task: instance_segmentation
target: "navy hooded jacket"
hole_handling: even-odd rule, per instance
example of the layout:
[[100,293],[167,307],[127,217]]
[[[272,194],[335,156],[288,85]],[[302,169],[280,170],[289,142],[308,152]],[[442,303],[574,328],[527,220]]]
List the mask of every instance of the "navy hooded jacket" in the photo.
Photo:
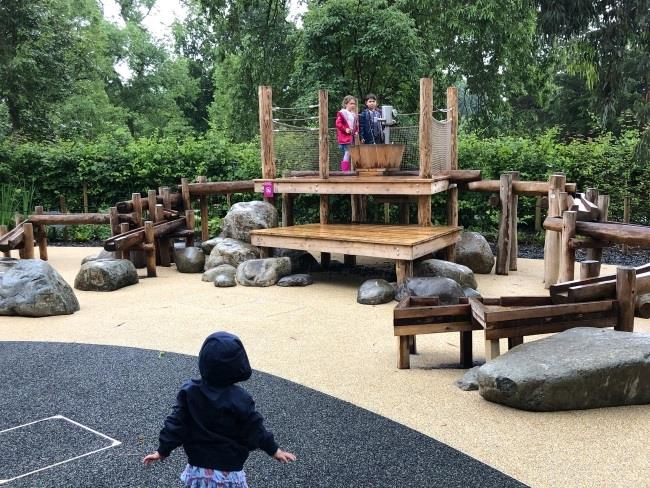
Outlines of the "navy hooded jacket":
[[199,355],[199,368],[202,380],[191,380],[185,383],[178,394],[176,403],[171,414],[167,417],[160,433],[158,452],[163,456],[168,456],[175,447],[183,445],[191,466],[228,471],[241,471],[250,451],[260,448],[272,457],[278,448],[272,433],[265,429],[262,416],[255,410],[255,404],[250,394],[235,383],[249,379],[252,373],[247,354],[239,338],[226,332],[217,332],[206,338]]

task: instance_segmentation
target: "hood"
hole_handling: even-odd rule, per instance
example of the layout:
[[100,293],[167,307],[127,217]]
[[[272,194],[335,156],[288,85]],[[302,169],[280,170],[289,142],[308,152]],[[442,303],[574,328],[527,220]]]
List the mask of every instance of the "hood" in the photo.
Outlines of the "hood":
[[212,386],[228,386],[249,379],[252,372],[246,352],[240,339],[235,335],[225,332],[217,332],[210,335],[205,341],[199,353],[199,368],[202,379]]

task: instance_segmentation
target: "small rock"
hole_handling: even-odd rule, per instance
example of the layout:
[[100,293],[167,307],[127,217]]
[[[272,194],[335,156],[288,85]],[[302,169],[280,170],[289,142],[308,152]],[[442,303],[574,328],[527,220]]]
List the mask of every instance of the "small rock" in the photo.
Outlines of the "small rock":
[[215,243],[209,256],[206,260],[204,268],[206,270],[224,264],[228,264],[236,268],[243,262],[249,260],[259,258],[259,249],[245,242],[235,239],[218,237],[213,240]]
[[443,277],[417,277],[413,278],[407,278],[405,283],[399,287],[398,292],[395,298],[399,301],[408,296],[425,297],[439,297],[440,305],[451,305],[459,303],[459,298],[464,296],[463,291],[459,284],[455,281],[449,278]]
[[456,381],[456,386],[462,390],[467,391],[473,391],[479,389],[478,382],[478,372],[481,366],[475,366],[470,369],[466,372],[462,378]]
[[495,258],[485,237],[478,233],[466,231],[462,233],[461,239],[456,245],[456,263],[466,266],[471,269],[474,273],[485,274],[489,274],[495,262]]
[[222,264],[214,268],[211,268],[205,271],[202,276],[202,281],[214,282],[218,275],[226,275],[230,276],[234,279],[236,272],[236,268],[230,265],[226,264]]
[[187,248],[174,249],[174,260],[177,270],[182,273],[201,273],[203,270],[205,262],[205,255],[201,249],[197,247],[191,247]]
[[372,305],[387,303],[391,301],[395,298],[395,294],[393,286],[385,280],[381,279],[372,279],[364,282],[359,288],[357,298],[357,302],[361,304]]
[[457,282],[461,287],[477,289],[478,286],[472,270],[465,266],[447,261],[435,259],[427,259],[417,263],[414,274],[419,277],[444,277],[449,278]]
[[138,283],[139,279],[135,266],[128,260],[120,259],[118,260],[100,260],[90,261],[82,265],[75,279],[74,288],[86,291],[112,291]]
[[287,287],[306,286],[313,284],[313,278],[308,274],[292,274],[294,275],[289,275],[282,278],[277,282],[277,286]]
[[236,202],[230,209],[222,221],[222,230],[221,237],[228,237],[245,242],[250,243],[250,230],[272,228],[278,226],[278,213],[275,207],[269,203],[262,201]]
[[275,285],[282,277],[291,274],[291,260],[287,257],[281,258],[272,258],[248,260],[240,264],[237,269],[236,277],[237,283],[246,286],[250,286],[263,287]]

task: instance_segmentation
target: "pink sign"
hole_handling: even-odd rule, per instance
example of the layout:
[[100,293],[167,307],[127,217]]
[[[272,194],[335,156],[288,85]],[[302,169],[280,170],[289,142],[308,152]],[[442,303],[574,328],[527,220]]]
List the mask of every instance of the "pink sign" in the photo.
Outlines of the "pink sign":
[[265,181],[263,184],[263,196],[265,197],[269,197],[269,198],[274,196],[273,182],[271,181]]

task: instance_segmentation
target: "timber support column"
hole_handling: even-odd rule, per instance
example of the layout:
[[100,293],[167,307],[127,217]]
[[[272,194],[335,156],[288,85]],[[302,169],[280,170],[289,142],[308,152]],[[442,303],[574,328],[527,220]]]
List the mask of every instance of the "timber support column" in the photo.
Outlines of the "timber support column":
[[500,196],[501,210],[500,221],[497,245],[497,256],[495,272],[498,275],[507,275],[510,267],[511,240],[512,222],[511,212],[512,214],[513,177],[513,173],[504,173],[500,175]]
[[[258,90],[259,98],[259,119],[261,146],[262,178],[269,181],[274,180],[276,172],[274,156],[273,135],[272,104],[272,90],[270,86],[259,86]],[[264,200],[269,203],[274,204],[274,197],[264,197]]]
[[[560,236],[558,232],[547,230],[545,234],[544,261],[544,283],[546,289],[557,283],[559,274]],[[560,192],[564,192],[566,181],[566,177],[560,173],[552,174],[549,180],[548,199],[548,217],[557,217],[561,215],[560,204]]]
[[[451,161],[450,170],[458,170],[458,158],[457,135],[459,119],[458,104],[458,93],[456,87],[447,87],[447,119],[450,124],[450,163]],[[459,194],[457,185],[454,184],[449,187],[447,198],[447,226],[458,226],[459,222],[458,205]],[[445,260],[455,262],[456,254],[456,245],[455,243],[445,249]]]
[[[419,178],[432,178],[432,157],[433,91],[433,83],[431,78],[420,78],[420,99],[419,128]],[[423,226],[431,226],[431,195],[418,195],[418,225]]]
[[[329,179],[329,146],[328,123],[328,90],[319,90],[318,98],[319,118],[319,178],[324,179]],[[329,223],[330,211],[330,206],[329,195],[323,193],[320,197],[319,213],[320,217],[319,221],[321,225],[325,225]],[[331,260],[331,253],[321,253],[321,264],[324,269],[327,269]],[[293,210],[291,210],[292,221],[293,219]]]
[[561,240],[560,271],[559,281],[562,282],[573,281],[575,274],[575,249],[572,247],[571,242],[576,236],[576,229],[577,211],[564,211],[562,215],[563,221],[562,225]]
[[22,250],[22,259],[34,259],[34,231],[33,226],[31,222],[25,222],[23,225],[23,238],[24,246]]
[[633,332],[634,328],[634,321],[636,298],[636,270],[632,267],[618,267],[616,277],[616,294],[618,305],[618,319],[615,329],[620,331]]
[[[0,226],[0,238],[8,232],[8,228],[7,225],[3,225],[5,224],[1,225]],[[2,253],[4,257],[11,257],[11,252],[9,251],[3,251]]]
[[[36,232],[35,234],[39,249],[39,256],[41,260],[48,261],[47,238],[46,234],[45,225],[41,224],[36,224]],[[35,213],[38,215],[42,215],[44,211],[43,206],[35,206]]]
[[[510,227],[511,225],[510,234],[510,254],[509,271],[517,271],[518,244],[518,237],[517,230],[518,222],[517,218],[518,210],[518,197],[513,188],[511,196],[511,204]],[[520,173],[516,171],[511,171],[513,184],[520,179]]]
[[[203,242],[207,241],[209,238],[209,231],[208,222],[209,218],[208,213],[208,196],[201,194],[199,198],[200,206],[201,228],[201,238]],[[197,176],[197,183],[207,183],[207,177],[205,176]]]

